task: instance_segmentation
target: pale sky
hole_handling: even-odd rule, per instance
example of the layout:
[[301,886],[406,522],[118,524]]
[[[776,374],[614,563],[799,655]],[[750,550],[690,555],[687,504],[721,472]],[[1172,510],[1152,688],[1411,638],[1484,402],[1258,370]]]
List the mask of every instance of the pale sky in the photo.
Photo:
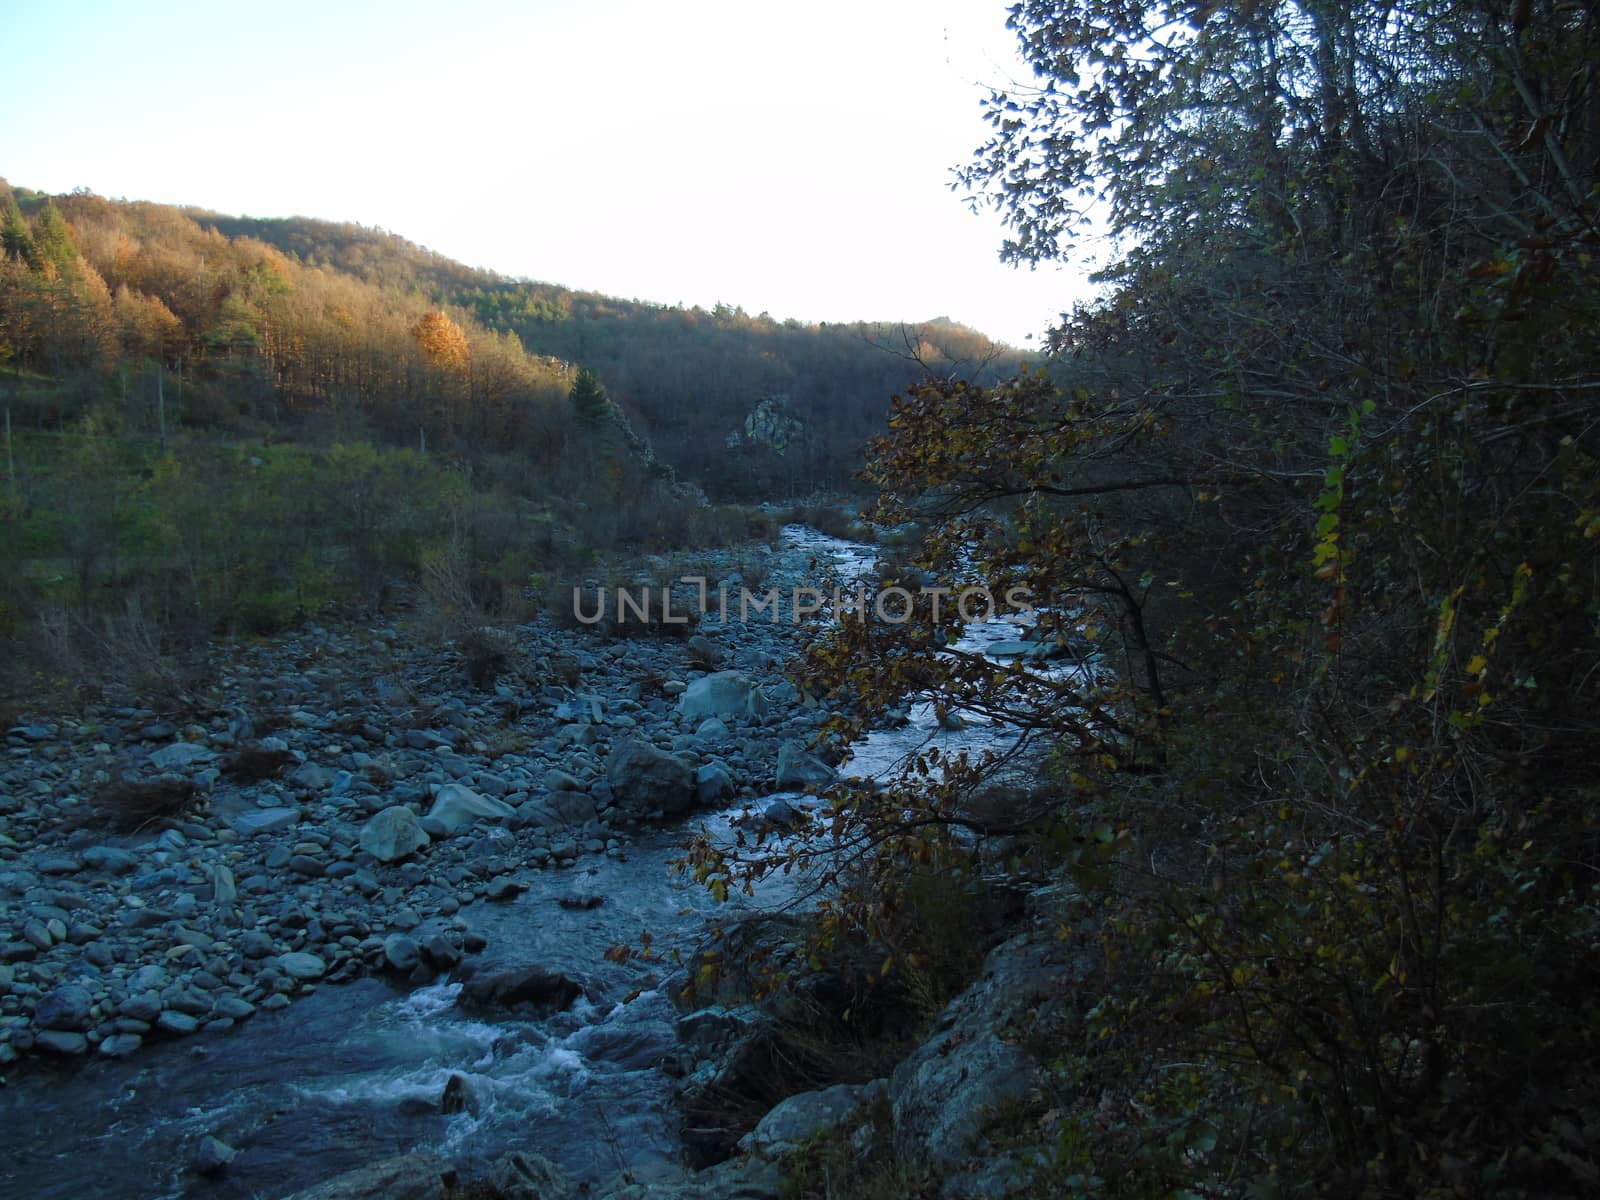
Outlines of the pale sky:
[[280,0],[269,5],[68,0],[0,0],[8,113],[0,131],[0,174],[17,186],[191,205],[253,216],[301,215],[381,227],[473,266],[627,298],[710,307],[718,301],[805,321],[956,319],[1020,346],[1088,292],[1082,268],[1011,269],[997,262],[1003,227],[992,212],[974,216],[947,184],[987,134],[979,104],[988,87],[1030,77],[1004,24],[1007,0],[788,0],[463,0],[429,3]]

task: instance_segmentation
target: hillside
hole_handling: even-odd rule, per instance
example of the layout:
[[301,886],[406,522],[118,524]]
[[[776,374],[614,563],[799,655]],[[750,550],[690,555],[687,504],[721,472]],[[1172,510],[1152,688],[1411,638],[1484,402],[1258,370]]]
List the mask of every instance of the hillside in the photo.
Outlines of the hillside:
[[[201,210],[184,211],[195,223],[229,237],[263,242],[299,263],[335,271],[389,291],[422,295],[500,334],[513,334],[530,353],[592,367],[667,462],[715,497],[753,499],[773,494],[852,486],[867,441],[881,431],[889,397],[923,377],[925,367],[937,373],[959,370],[991,382],[1014,372],[1027,357],[951,321],[804,324],[721,304],[711,311],[628,300],[471,269],[379,229],[298,218],[264,219],[229,217]],[[746,435],[745,424],[761,402],[771,400],[799,424],[782,455]],[[729,437],[741,439],[740,456],[729,461]]]

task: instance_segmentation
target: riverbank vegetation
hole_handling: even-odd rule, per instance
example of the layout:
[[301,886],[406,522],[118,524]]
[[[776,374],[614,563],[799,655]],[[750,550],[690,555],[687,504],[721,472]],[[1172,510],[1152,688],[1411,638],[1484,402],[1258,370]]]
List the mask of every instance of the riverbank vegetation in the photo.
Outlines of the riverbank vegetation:
[[[1011,16],[1038,78],[991,101],[992,137],[961,176],[965,189],[1011,222],[1006,254],[1022,263],[1075,255],[1090,206],[1107,213],[1121,250],[1102,277],[1109,290],[1054,330],[1049,365],[995,387],[934,378],[898,397],[869,467],[885,520],[932,523],[916,567],[942,583],[1025,584],[1050,604],[1040,629],[1096,669],[1052,674],[948,651],[959,619],[925,599],[904,625],[847,620],[811,654],[806,686],[855,700],[839,731],[856,733],[911,693],[1010,719],[1050,751],[1042,802],[1004,822],[974,822],[967,803],[985,768],[923,754],[897,788],[842,797],[827,817],[871,882],[828,911],[820,936],[876,944],[909,868],[1006,836],[1071,895],[1054,909],[1061,949],[1090,972],[1083,1000],[1017,1033],[1045,1064],[1045,1086],[1001,1115],[996,1133],[1028,1169],[1027,1195],[1431,1197],[1591,1195],[1600,1180],[1597,996],[1600,652],[1600,22],[1592,6],[1560,3],[1128,5],[1027,0]],[[855,1192],[834,1173],[804,1195],[878,1194],[870,1165]],[[702,849],[703,869],[739,871]]]

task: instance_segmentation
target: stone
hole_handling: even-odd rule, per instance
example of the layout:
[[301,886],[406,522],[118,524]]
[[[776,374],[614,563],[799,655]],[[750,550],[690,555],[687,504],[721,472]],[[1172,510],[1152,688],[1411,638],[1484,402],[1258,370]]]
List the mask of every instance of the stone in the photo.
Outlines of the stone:
[[461,784],[448,784],[440,788],[426,818],[443,826],[447,834],[453,834],[464,826],[482,819],[503,819],[515,815],[516,810],[502,801],[487,797]]
[[238,833],[246,835],[272,833],[287,829],[299,821],[299,809],[291,807],[276,807],[274,808],[249,810],[227,819],[230,825]]
[[135,869],[138,863],[137,857],[128,851],[119,848],[107,846],[92,846],[83,851],[83,861],[91,868],[117,875],[124,874]]
[[714,741],[726,738],[730,735],[730,730],[726,723],[719,717],[709,717],[700,723],[695,730],[695,736],[705,741]]
[[296,854],[290,857],[288,866],[291,871],[304,877],[313,878],[321,877],[325,872],[325,866],[321,861],[307,854]]
[[88,989],[80,985],[68,984],[48,993],[38,1004],[34,1013],[34,1022],[40,1029],[84,1032],[92,1025],[93,998]]
[[614,743],[606,764],[606,774],[618,802],[629,815],[638,818],[659,811],[666,814],[682,812],[690,806],[695,796],[694,772],[685,762],[632,736],[620,738]]
[[217,758],[217,752],[199,744],[179,741],[152,752],[149,757],[149,764],[160,771],[175,771],[198,765],[207,764]]
[[899,1064],[890,1078],[888,1094],[894,1129],[894,1149],[902,1160],[923,1162],[943,1174],[970,1164],[971,1144],[999,1104],[1021,1098],[1035,1086],[1039,1075],[1033,1058],[1009,1037],[1014,1024],[1038,1015],[1044,1007],[1076,1003],[1071,984],[1088,974],[1088,960],[1058,962],[1059,942],[1024,932],[990,951],[980,978],[946,1007],[928,1039]]
[[244,932],[239,938],[239,950],[248,959],[257,960],[269,957],[277,952],[273,939],[264,931],[253,929]]
[[143,1039],[138,1033],[122,1032],[104,1038],[99,1044],[98,1051],[102,1056],[114,1058],[126,1057],[139,1049],[143,1043]]
[[446,1115],[468,1112],[475,1116],[480,1113],[481,1103],[469,1080],[459,1073],[452,1072],[447,1079],[439,1105],[440,1112]]
[[283,971],[292,978],[303,981],[309,981],[321,978],[327,972],[327,966],[324,960],[317,955],[305,952],[291,952],[279,956],[278,962]]
[[408,973],[416,967],[421,960],[421,948],[414,939],[404,934],[396,933],[384,938],[383,946],[384,960],[388,968],[400,973]]
[[735,782],[728,770],[719,763],[711,762],[701,765],[697,770],[695,776],[695,797],[698,804],[703,807],[715,806],[733,798],[737,791]]
[[489,1012],[525,1009],[542,1016],[569,1008],[583,992],[582,986],[563,974],[530,967],[477,976],[465,983],[457,998],[457,1006],[470,1011]]
[[159,995],[154,990],[125,998],[117,1010],[124,1017],[147,1023],[155,1022],[162,1012],[162,1008]]
[[201,1023],[196,1017],[172,1010],[162,1010],[155,1023],[155,1027],[163,1032],[177,1036],[185,1036],[195,1033]]
[[196,1153],[195,1165],[198,1172],[208,1176],[220,1174],[237,1155],[238,1151],[228,1144],[213,1136],[208,1135],[202,1139]]
[[801,1093],[789,1097],[771,1109],[739,1144],[741,1151],[757,1153],[768,1159],[776,1159],[795,1152],[807,1140],[843,1125],[853,1117],[867,1100],[885,1090],[885,1083],[879,1080],[875,1086],[842,1084],[820,1090]]
[[525,825],[537,828],[564,827],[582,827],[597,817],[595,801],[583,792],[562,790],[552,792],[542,799],[528,802],[519,811]]
[[39,1031],[35,1036],[34,1044],[37,1048],[51,1053],[70,1056],[83,1054],[87,1051],[89,1044],[87,1037],[81,1033],[50,1029]]
[[502,876],[492,881],[485,890],[485,898],[490,901],[499,902],[506,902],[512,900],[527,889],[524,884],[510,877]]
[[781,791],[790,790],[803,791],[826,787],[835,781],[837,773],[835,769],[809,750],[800,741],[788,740],[780,747],[775,778],[775,788]]
[[462,951],[454,945],[444,933],[434,933],[423,939],[421,946],[421,950],[430,966],[440,972],[448,972],[460,963],[463,957]]
[[403,805],[395,805],[380,811],[364,825],[359,836],[359,845],[380,862],[391,863],[401,860],[429,844],[430,839],[411,809]]
[[677,711],[683,717],[697,722],[709,717],[760,717],[766,713],[768,706],[765,697],[746,675],[737,671],[723,671],[704,676],[690,683],[677,700]]
[[686,643],[686,649],[693,660],[699,664],[708,668],[719,665],[723,657],[722,649],[704,635],[697,634],[689,638]]

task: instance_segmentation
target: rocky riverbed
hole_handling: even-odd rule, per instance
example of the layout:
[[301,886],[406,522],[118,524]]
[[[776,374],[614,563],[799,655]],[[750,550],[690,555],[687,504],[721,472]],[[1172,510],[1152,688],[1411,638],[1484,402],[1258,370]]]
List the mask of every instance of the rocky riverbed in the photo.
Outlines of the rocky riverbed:
[[[476,687],[456,650],[414,643],[399,628],[308,626],[285,638],[220,646],[204,697],[184,719],[141,706],[99,705],[67,718],[39,712],[5,733],[0,778],[0,1112],[0,1185],[14,1195],[280,1196],[392,1152],[431,1148],[394,1166],[396,1181],[354,1180],[344,1195],[405,1194],[407,1172],[436,1191],[453,1158],[496,1163],[508,1195],[554,1196],[569,1186],[517,1180],[553,1158],[565,1179],[631,1196],[772,1194],[771,1152],[688,1183],[648,1185],[649,1177],[681,1175],[672,1095],[727,1068],[729,1037],[750,1015],[682,1019],[651,961],[608,961],[605,950],[649,932],[658,953],[698,943],[714,905],[670,870],[686,822],[726,829],[743,809],[782,808],[834,773],[804,746],[826,716],[783,679],[799,630],[787,621],[718,619],[714,610],[691,638],[615,638],[541,619],[495,637],[502,670]],[[849,1120],[885,1092],[818,1093],[777,1113],[746,1150],[789,1146],[799,1129]],[[765,558],[763,589],[815,583],[813,557],[842,547],[791,529],[787,548]],[[185,810],[126,829],[128,813],[171,800]],[[789,898],[780,879],[753,901],[736,899],[735,912]],[[710,562],[737,588],[735,560],[711,555]]]

